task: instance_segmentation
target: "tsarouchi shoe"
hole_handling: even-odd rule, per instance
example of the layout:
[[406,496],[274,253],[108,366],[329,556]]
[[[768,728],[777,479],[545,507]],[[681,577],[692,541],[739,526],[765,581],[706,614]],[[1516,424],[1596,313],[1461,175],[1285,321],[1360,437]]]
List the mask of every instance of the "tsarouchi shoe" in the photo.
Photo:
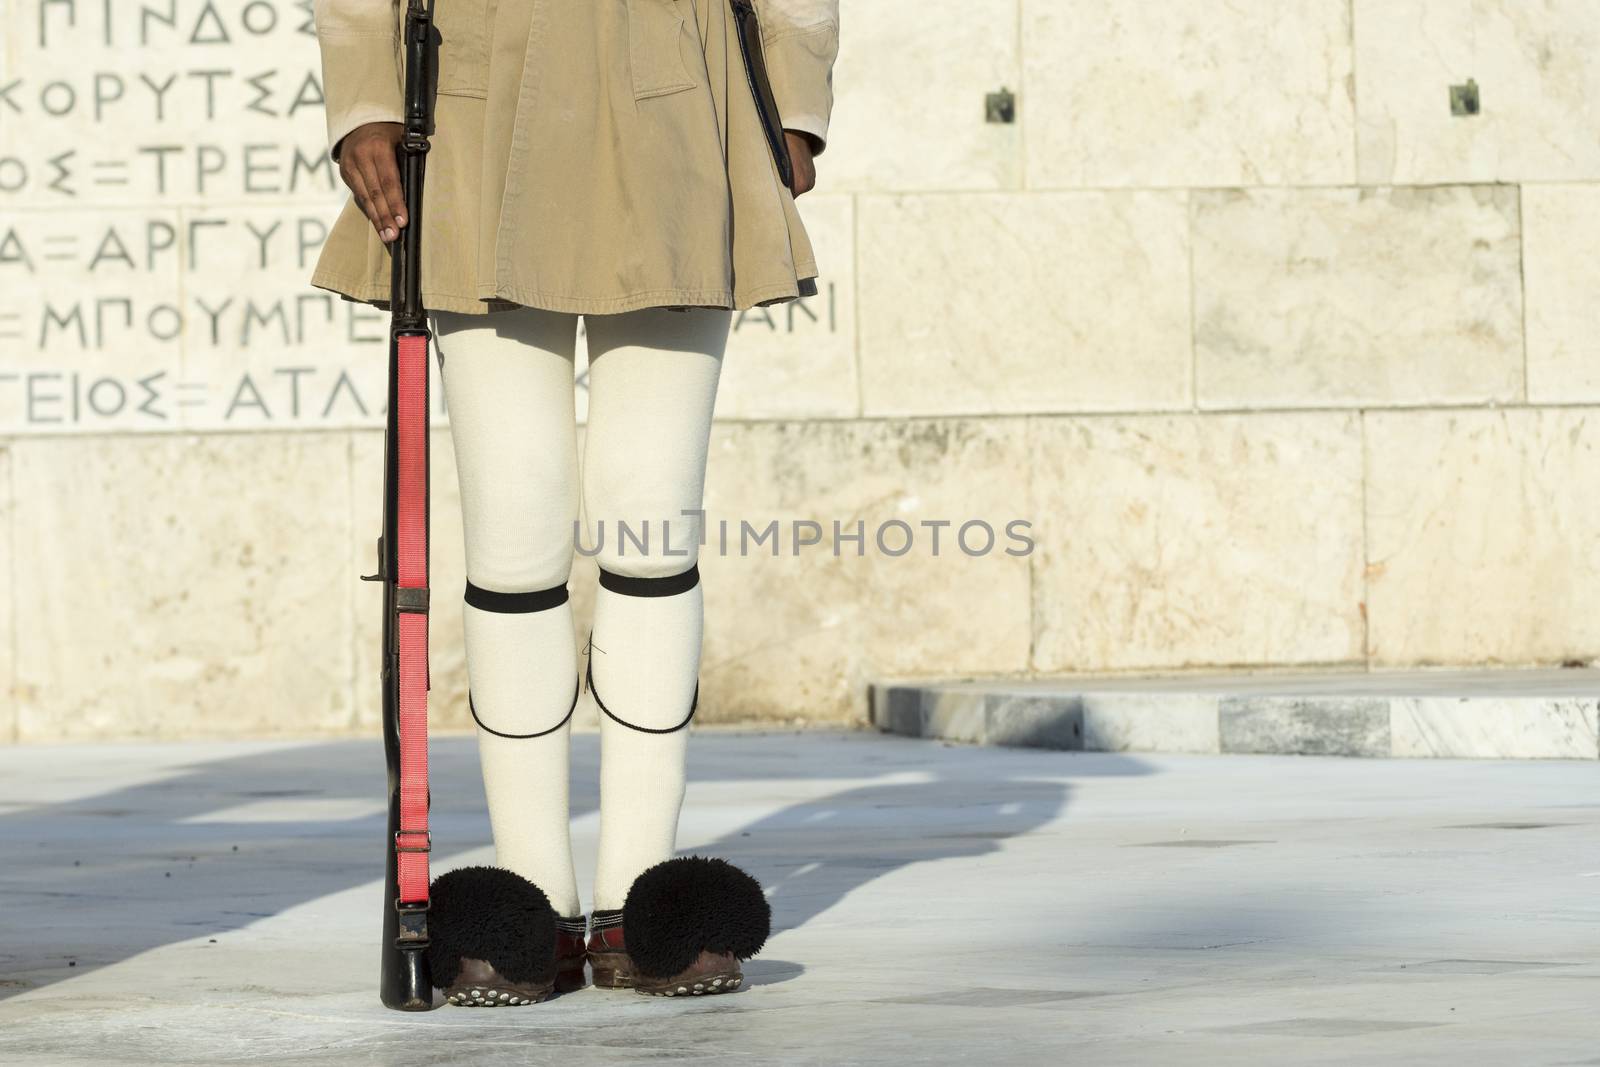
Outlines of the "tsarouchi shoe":
[[621,909],[597,910],[592,913],[589,938],[587,944],[587,958],[591,967],[594,986],[600,989],[622,989],[633,988],[632,966],[628,958],[624,941]]
[[586,918],[582,914],[572,917],[557,917],[556,922],[556,950],[557,968],[553,990],[558,993],[572,992],[583,988],[586,983],[584,971],[587,955],[585,940]]
[[[662,996],[704,995],[736,991],[744,984],[740,961],[756,954],[770,934],[771,910],[758,882],[739,868],[719,858],[688,856],[663,861],[642,872],[630,887],[610,951],[622,950],[628,964],[627,984],[641,993]],[[595,958],[591,937],[591,961]]]
[[729,953],[717,954],[702,951],[689,967],[664,979],[636,978],[627,951],[621,909],[611,912],[597,912],[597,921],[604,924],[595,926],[589,938],[588,951],[596,989],[639,989],[643,992],[659,995],[692,995],[734,991],[743,983],[743,977],[738,958]]
[[672,976],[657,978],[639,975],[634,978],[634,988],[640,993],[659,996],[686,996],[733,992],[741,986],[743,979],[739,959],[731,953],[715,953],[701,951],[693,964]]
[[489,1007],[535,1004],[544,999],[557,987],[557,918],[545,893],[532,882],[506,869],[482,866],[450,870],[433,881],[430,894],[428,959],[435,985],[443,989],[450,1004]]

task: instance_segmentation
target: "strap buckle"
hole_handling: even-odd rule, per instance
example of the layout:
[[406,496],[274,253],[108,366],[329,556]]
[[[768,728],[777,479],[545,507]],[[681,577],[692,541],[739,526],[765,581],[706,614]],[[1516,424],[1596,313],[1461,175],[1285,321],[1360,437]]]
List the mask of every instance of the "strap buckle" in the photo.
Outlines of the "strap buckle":
[[[431,852],[431,831],[425,829],[421,830],[413,829],[402,829],[396,831],[394,835],[396,852],[405,853],[426,853]],[[415,836],[420,835],[424,838],[426,843],[421,846],[411,846],[403,845],[400,840],[402,836]]]
[[397,917],[397,935],[395,939],[396,948],[425,948],[430,942],[427,920],[430,909],[429,903],[425,901],[409,903],[396,899],[395,906]]
[[396,609],[401,612],[428,614],[429,609],[430,591],[428,587],[396,587]]

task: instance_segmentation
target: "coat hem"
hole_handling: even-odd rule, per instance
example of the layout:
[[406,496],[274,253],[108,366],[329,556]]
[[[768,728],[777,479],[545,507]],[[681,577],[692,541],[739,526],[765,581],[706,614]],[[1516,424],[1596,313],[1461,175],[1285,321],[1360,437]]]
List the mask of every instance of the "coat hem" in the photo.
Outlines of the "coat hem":
[[[612,314],[656,306],[695,306],[737,311],[802,297],[806,288],[814,289],[815,274],[803,274],[793,283],[780,283],[741,293],[739,301],[726,289],[663,289],[642,291],[618,297],[585,297],[511,287],[493,293],[486,285],[478,295],[443,293],[424,287],[421,294],[425,308],[471,314],[483,314],[525,306],[578,314]],[[317,272],[309,279],[312,286],[340,294],[344,298],[388,309],[391,294],[388,287]]]
[[651,306],[693,306],[732,310],[744,310],[766,303],[799,298],[802,294],[802,276],[794,281],[776,284],[734,294],[727,289],[694,289],[672,288],[640,291],[617,297],[588,297],[508,286],[499,287],[483,286],[479,287],[479,299],[486,300],[493,298],[509,300],[521,305],[582,314],[604,314],[621,313]]
[[[320,274],[312,275],[309,283],[314,287],[333,292],[350,301],[369,304],[381,310],[389,311],[391,292],[389,286],[377,286],[364,282]],[[485,301],[471,295],[442,293],[424,287],[422,294],[424,306],[430,310],[439,310],[470,314],[481,314],[515,309],[516,303],[501,300]]]

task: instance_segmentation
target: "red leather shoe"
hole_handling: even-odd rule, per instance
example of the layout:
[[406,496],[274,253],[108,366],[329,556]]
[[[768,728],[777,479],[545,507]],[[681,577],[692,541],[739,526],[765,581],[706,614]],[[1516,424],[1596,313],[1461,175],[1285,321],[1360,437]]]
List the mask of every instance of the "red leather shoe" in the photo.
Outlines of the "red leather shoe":
[[587,957],[592,969],[594,986],[604,989],[627,989],[633,986],[632,966],[628,958],[623,935],[622,914],[620,909],[612,911],[598,910],[594,912],[586,950]]
[[742,984],[743,976],[738,958],[731,954],[702,951],[692,964],[679,973],[666,977],[650,977],[639,974],[627,953],[621,913],[596,912],[596,923],[588,943],[588,957],[593,968],[595,987],[609,989],[634,989],[641,993],[660,996],[703,995],[737,991]]
[[588,956],[585,941],[586,919],[582,914],[569,918],[557,917],[556,947],[557,969],[553,988],[556,993],[572,992],[585,987],[584,966]]

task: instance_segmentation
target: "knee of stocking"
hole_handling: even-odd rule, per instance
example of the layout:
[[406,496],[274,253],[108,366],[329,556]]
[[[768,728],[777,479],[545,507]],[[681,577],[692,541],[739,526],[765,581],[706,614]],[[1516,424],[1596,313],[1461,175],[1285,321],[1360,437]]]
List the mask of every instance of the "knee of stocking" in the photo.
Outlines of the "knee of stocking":
[[564,583],[535,589],[509,590],[484,588],[468,578],[464,594],[467,616],[469,675],[474,683],[469,689],[469,709],[477,725],[488,734],[507,739],[526,739],[553,734],[568,723],[576,706],[580,680],[570,672],[573,654],[568,586]]
[[631,567],[631,574],[600,567],[595,623],[586,675],[598,709],[611,722],[646,733],[671,733],[687,728],[697,706],[702,603],[698,566],[693,564],[668,574],[637,573],[648,568]]

